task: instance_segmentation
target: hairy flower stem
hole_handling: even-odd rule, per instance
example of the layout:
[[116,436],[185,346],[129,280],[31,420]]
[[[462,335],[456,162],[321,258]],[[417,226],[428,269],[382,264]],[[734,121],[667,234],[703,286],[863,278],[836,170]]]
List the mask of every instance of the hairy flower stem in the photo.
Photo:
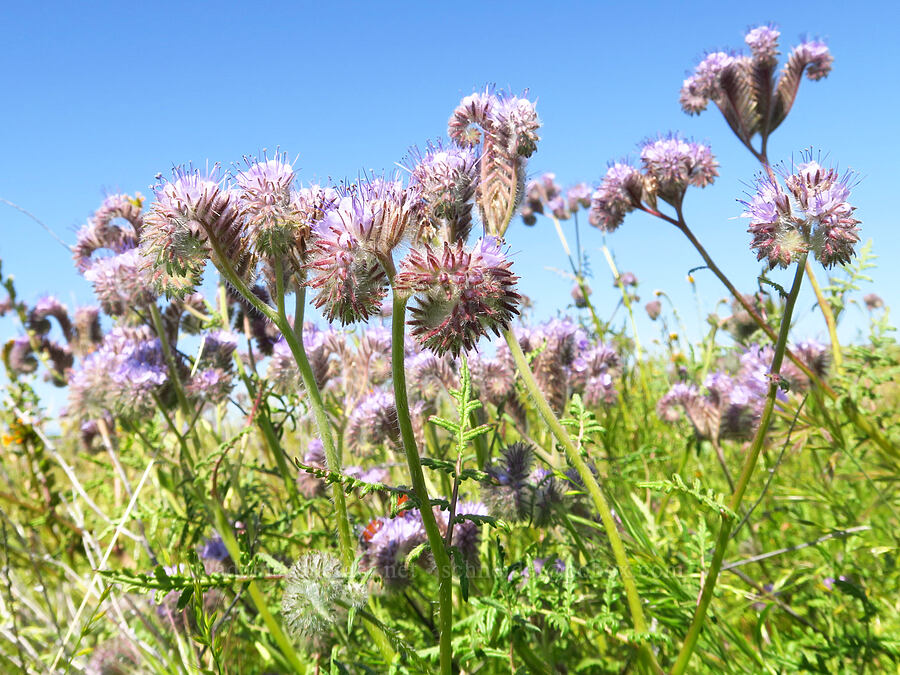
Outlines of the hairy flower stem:
[[433,513],[409,413],[404,365],[405,327],[405,316],[407,299],[394,292],[393,297],[392,328],[392,378],[399,425],[410,476],[438,574],[439,584],[439,637],[440,669],[441,675],[452,675],[452,564]]
[[[342,465],[331,431],[331,427],[321,394],[302,342],[302,329],[305,307],[305,285],[296,290],[294,327],[300,326],[297,333],[291,326],[286,316],[284,306],[283,288],[279,288],[278,312],[279,322],[276,324],[282,332],[298,366],[299,371],[310,402],[323,445],[329,470],[340,474]],[[335,482],[332,486],[332,494],[337,514],[338,533],[341,557],[345,565],[349,567],[354,560],[354,549],[351,537],[349,519],[346,502],[346,497],[340,484]],[[281,280],[283,274],[280,259],[276,258],[275,267],[276,279]]]
[[169,371],[169,377],[174,389],[180,407],[187,421],[193,417],[193,411],[187,399],[178,371],[178,367],[161,318],[158,307],[154,302],[149,305],[150,314],[154,329],[160,342],[162,351]]
[[[534,378],[517,338],[511,329],[505,329],[504,335],[519,373],[540,415],[554,436],[563,448],[568,459],[580,476],[599,514],[610,544],[624,588],[635,631],[647,634],[648,630],[634,576],[623,544],[607,501],[597,480],[571,439],[556,417]],[[641,659],[645,665],[650,667],[655,671],[661,671],[648,646],[643,645],[639,647]]]
[[815,293],[818,304],[821,310],[827,326],[832,349],[834,367],[839,373],[842,367],[842,356],[841,349],[837,334],[835,317],[830,304],[824,295],[812,268],[811,264],[808,259],[805,266],[805,271]]
[[[804,253],[798,261],[792,286],[787,298],[770,370],[770,381],[764,406],[757,431],[745,460],[738,482],[729,502],[729,507],[733,512],[737,513],[762,449],[771,420],[779,385],[779,373],[784,359],[792,314],[802,283],[806,258]],[[700,635],[722,565],[730,534],[734,524],[730,517],[723,516],[714,554],[704,582],[692,623],[670,675],[679,675],[685,672]]]
[[[284,312],[284,303],[283,292],[279,302],[282,312],[277,312],[253,294],[247,285],[234,270],[220,244],[213,235],[208,238],[215,252],[214,262],[222,275],[248,302],[276,325],[282,333],[298,366],[305,387],[307,391],[318,429],[324,447],[329,470],[336,472],[341,472],[340,458],[337,453],[328,418],[321,395],[301,340],[298,340]],[[335,483],[333,490],[338,526],[339,543],[342,561],[349,567],[354,560],[354,549],[350,534],[350,527],[345,496],[339,485]],[[297,320],[302,326],[305,303],[305,286],[297,291]],[[281,278],[282,272],[280,260],[276,258],[276,278]]]

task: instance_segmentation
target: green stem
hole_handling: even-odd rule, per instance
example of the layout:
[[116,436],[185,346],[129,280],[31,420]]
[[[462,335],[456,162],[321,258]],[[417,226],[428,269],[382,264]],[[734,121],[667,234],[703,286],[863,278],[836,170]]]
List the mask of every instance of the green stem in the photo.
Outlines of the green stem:
[[[596,509],[599,513],[603,526],[609,540],[624,588],[635,631],[646,634],[648,630],[634,576],[623,544],[607,501],[594,475],[567,433],[556,417],[534,378],[525,356],[516,337],[511,329],[505,329],[504,335],[520,375],[540,415],[564,450],[569,461],[575,468],[584,483]],[[654,657],[648,646],[642,644],[640,651],[645,664],[659,670]]]
[[392,329],[392,378],[399,425],[411,479],[430,546],[437,568],[439,583],[439,637],[440,669],[441,675],[452,675],[452,565],[431,506],[409,412],[404,365],[405,317],[407,300],[394,291],[393,298]]
[[[737,513],[762,449],[771,420],[779,384],[779,373],[784,359],[791,318],[802,283],[806,258],[805,253],[798,261],[791,289],[787,298],[770,371],[771,378],[761,418],[753,441],[746,458],[734,492],[729,503],[730,510]],[[677,675],[685,672],[703,627],[707,611],[710,604],[734,523],[730,517],[724,517],[717,538],[715,552],[706,576],[697,607],[689,630],[671,673]]]
[[[331,426],[320,391],[303,345],[290,325],[284,313],[283,298],[279,305],[280,328],[298,366],[304,386],[309,397],[310,403],[323,445],[329,470],[337,473],[341,472],[342,464],[331,431]],[[345,494],[339,483],[333,483],[332,494],[337,514],[338,533],[341,556],[345,565],[350,566],[354,559],[354,549],[352,541]],[[300,326],[301,336],[305,305],[305,287],[301,287],[295,293],[295,324]],[[280,264],[276,262],[276,275],[281,275]]]
[[154,328],[160,341],[161,347],[169,372],[170,380],[173,386],[178,402],[187,421],[189,421],[193,415],[193,411],[187,399],[178,371],[177,364],[166,333],[158,307],[155,303],[150,303],[149,308]]
[[[322,440],[329,469],[335,472],[341,472],[340,457],[337,452],[324,404],[301,340],[298,340],[284,312],[284,302],[283,291],[277,301],[281,311],[278,312],[255,296],[244,281],[234,270],[220,244],[214,236],[210,236],[209,240],[215,254],[214,261],[218,269],[226,279],[248,302],[276,325],[282,333],[295,359],[311,404],[319,433]],[[350,527],[345,496],[339,485],[334,483],[332,490],[337,514],[339,542],[342,560],[349,568],[354,558],[354,549],[350,533]],[[301,287],[296,293],[296,312],[295,322],[299,322],[302,331],[303,313],[305,306],[305,287]],[[275,259],[276,284],[283,284],[281,264],[281,259]]]

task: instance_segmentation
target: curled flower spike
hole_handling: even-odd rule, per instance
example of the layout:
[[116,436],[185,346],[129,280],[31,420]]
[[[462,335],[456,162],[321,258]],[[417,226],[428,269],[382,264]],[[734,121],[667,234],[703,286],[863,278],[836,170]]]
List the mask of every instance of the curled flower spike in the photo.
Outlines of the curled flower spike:
[[534,105],[531,101],[488,88],[484,91],[464,98],[451,116],[448,127],[448,135],[461,147],[481,146],[480,169],[481,175],[476,198],[487,234],[501,236],[506,229],[517,207],[523,191],[526,159],[535,152],[539,138],[537,134],[540,124]]
[[445,241],[466,240],[472,226],[472,212],[479,175],[477,156],[474,150],[468,147],[455,147],[445,148],[439,143],[429,144],[424,154],[414,148],[408,160],[411,169],[410,189],[416,197],[414,206],[419,222],[415,240],[430,241],[437,237]]
[[534,496],[531,478],[534,459],[533,449],[523,443],[514,443],[503,450],[501,458],[484,469],[490,480],[482,485],[484,497],[491,513],[511,521],[530,519]]
[[694,74],[685,80],[681,90],[680,102],[683,108],[689,114],[698,114],[706,109],[710,99],[718,98],[721,94],[719,78],[725,68],[732,64],[734,57],[724,52],[714,52],[707,55],[696,68]]
[[718,164],[708,146],[683,139],[677,135],[670,136],[647,142],[641,147],[641,158],[644,170],[651,180],[652,190],[658,197],[675,206],[680,205],[688,185],[704,187],[712,183],[717,175]]
[[100,314],[99,306],[84,306],[76,309],[74,319],[74,331],[73,350],[79,356],[85,356],[103,341],[103,336],[99,318]]
[[626,214],[632,211],[640,205],[644,189],[643,180],[639,171],[630,165],[622,163],[615,163],[608,170],[601,184],[592,195],[591,206],[589,217],[590,224],[605,232],[614,232],[624,220]]
[[[86,225],[79,230],[73,252],[74,261],[79,272],[84,273],[94,263],[93,254],[100,250],[108,250],[116,254],[122,253],[136,247],[143,227],[142,207],[144,198],[139,192],[133,196],[118,194],[107,197]],[[127,225],[121,228],[116,221],[125,220]]]
[[793,105],[803,73],[811,80],[821,79],[830,72],[833,59],[824,43],[817,41],[805,41],[792,50],[779,77],[774,77],[777,64],[779,31],[772,26],[766,25],[751,29],[744,38],[751,51],[751,56],[721,52],[711,53],[698,65],[693,75],[684,81],[680,97],[682,107],[688,114],[697,114],[705,109],[711,99],[717,105],[732,130],[749,149],[759,155],[749,142],[758,133],[762,139],[762,148],[766,147],[767,138],[784,120]]
[[239,210],[248,243],[260,257],[292,256],[299,263],[305,255],[310,231],[310,226],[291,190],[295,175],[293,168],[287,161],[286,153],[270,159],[266,158],[254,161],[245,158],[248,167],[234,176],[238,187]]
[[151,261],[138,249],[132,249],[115,256],[100,259],[84,272],[84,277],[93,284],[93,290],[104,312],[111,316],[122,316],[145,307],[156,300],[156,295],[153,291],[151,280],[147,272]]
[[744,204],[746,209],[741,215],[750,219],[749,231],[753,236],[750,248],[755,249],[759,260],[767,259],[770,267],[786,267],[800,254],[810,251],[826,267],[849,262],[854,254],[854,245],[859,241],[858,228],[859,221],[852,216],[855,208],[847,202],[856,175],[849,171],[840,176],[835,169],[822,167],[818,162],[810,159],[799,165],[794,174],[787,174],[783,168],[781,174],[785,187],[780,184],[775,175],[763,174],[758,177],[756,193]]
[[207,176],[191,168],[174,168],[172,180],[161,180],[154,188],[156,200],[145,217],[141,241],[142,250],[150,258],[152,277],[157,287],[168,295],[180,296],[192,292],[198,283],[206,262],[214,253],[209,239],[214,239],[228,260],[223,262],[238,267],[238,273],[246,273],[253,265],[247,253],[240,212],[240,201],[236,194],[220,185],[217,166]]
[[519,296],[515,289],[517,278],[510,270],[511,263],[502,249],[501,241],[492,236],[477,241],[471,251],[465,251],[461,241],[454,247],[445,242],[443,252],[440,258],[427,244],[423,251],[413,250],[404,260],[394,282],[396,290],[417,294],[417,305],[412,308],[412,333],[419,343],[439,355],[449,353],[458,356],[461,351],[472,349],[479,338],[492,331],[498,334],[518,312],[517,307]]
[[71,342],[73,336],[72,325],[68,315],[68,310],[55,296],[47,296],[40,299],[28,313],[27,324],[28,329],[39,335],[46,335],[51,331],[51,325],[47,317],[52,317],[56,319],[67,341]]

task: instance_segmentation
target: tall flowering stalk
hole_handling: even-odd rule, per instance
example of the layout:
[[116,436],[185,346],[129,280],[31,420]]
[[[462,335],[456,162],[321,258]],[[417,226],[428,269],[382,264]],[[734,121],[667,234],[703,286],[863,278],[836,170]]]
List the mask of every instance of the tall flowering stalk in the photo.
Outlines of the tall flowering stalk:
[[[728,505],[732,513],[737,513],[756,465],[768,431],[781,381],[780,374],[785,355],[793,310],[802,284],[807,258],[811,254],[826,267],[853,256],[858,222],[852,215],[854,209],[848,202],[852,177],[849,173],[840,178],[833,169],[826,169],[811,160],[796,168],[794,173],[781,175],[784,185],[770,172],[764,172],[758,179],[756,192],[746,204],[744,216],[750,219],[749,231],[753,234],[751,248],[755,249],[759,258],[768,260],[770,267],[794,265],[793,282],[787,297],[769,374],[769,384],[758,427]],[[672,672],[676,675],[686,672],[692,654],[700,635],[722,565],[734,522],[727,514],[722,520],[712,561],[707,571],[694,617]]]

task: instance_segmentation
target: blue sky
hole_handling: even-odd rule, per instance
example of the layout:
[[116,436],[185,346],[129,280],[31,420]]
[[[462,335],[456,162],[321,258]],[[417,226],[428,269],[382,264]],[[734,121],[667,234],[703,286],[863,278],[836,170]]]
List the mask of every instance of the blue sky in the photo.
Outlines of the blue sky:
[[[819,1],[812,10],[808,3],[569,3],[553,9],[545,2],[443,3],[14,3],[4,7],[0,69],[5,95],[0,111],[0,196],[30,210],[68,242],[107,192],[149,192],[154,175],[183,162],[228,164],[276,145],[291,154],[304,182],[356,176],[362,170],[391,170],[411,146],[444,135],[448,116],[461,97],[491,82],[518,92],[528,87],[543,121],[542,141],[528,168],[533,175],[552,170],[563,183],[600,181],[609,160],[635,155],[638,141],[673,129],[710,143],[722,166],[716,185],[689,193],[686,210],[692,228],[739,287],[751,290],[759,271],[737,203],[758,168],[714,109],[692,119],[680,111],[678,93],[682,80],[707,50],[742,47],[745,29],[771,20],[781,29],[783,53],[802,36],[825,38],[836,60],[831,76],[817,83],[804,80],[792,113],[770,140],[770,158],[788,159],[810,145],[863,175],[853,197],[864,240],[872,238],[880,264],[871,287],[895,306],[900,298],[900,234],[891,195],[896,194],[897,118],[898,9],[894,2],[851,3]],[[632,270],[641,281],[642,304],[663,288],[676,300],[686,321],[699,331],[698,311],[685,273],[701,262],[687,241],[669,225],[637,214],[606,240],[622,270]],[[27,301],[51,291],[70,305],[91,300],[89,285],[74,272],[68,252],[21,213],[0,204],[0,258]],[[568,302],[570,283],[546,267],[567,267],[550,221],[541,219],[533,229],[516,222],[508,233],[523,291],[535,300],[537,316],[549,316]],[[601,315],[609,315],[618,300],[600,250],[601,233],[585,227],[581,235],[597,277],[592,283]],[[826,335],[808,292],[803,296],[797,337]],[[711,272],[696,273],[704,316],[725,293]],[[850,340],[868,323],[864,312],[850,310],[841,334]],[[642,319],[640,329],[651,338],[658,329]],[[4,341],[16,329],[0,320]]]

